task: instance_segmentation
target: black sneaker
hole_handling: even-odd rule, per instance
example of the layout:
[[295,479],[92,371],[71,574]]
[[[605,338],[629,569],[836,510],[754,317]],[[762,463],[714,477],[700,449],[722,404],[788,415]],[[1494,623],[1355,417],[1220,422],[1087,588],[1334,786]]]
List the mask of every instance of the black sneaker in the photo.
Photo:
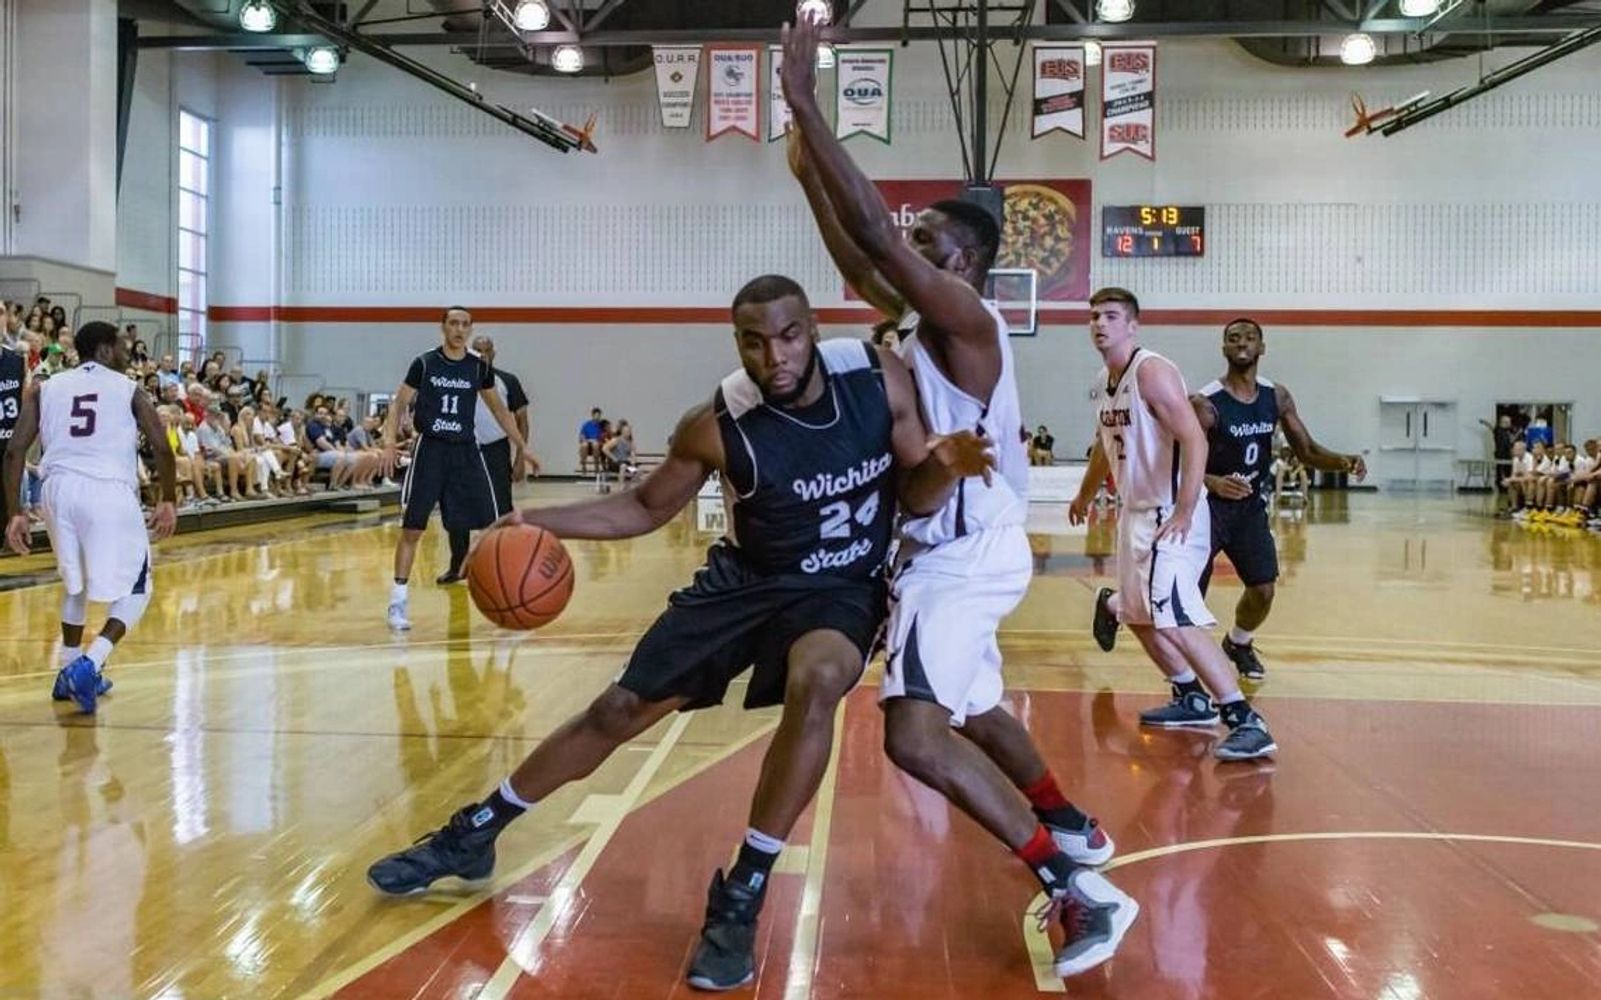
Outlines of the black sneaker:
[[687,984],[698,990],[723,991],[736,989],[751,982],[755,976],[754,945],[758,914],[763,901],[765,882],[755,885],[727,881],[720,869],[714,875],[709,888],[707,910],[700,941],[686,975]]
[[498,830],[477,828],[473,821],[489,811],[486,806],[470,805],[456,812],[444,827],[419,839],[409,848],[380,859],[368,869],[367,879],[374,888],[389,895],[409,895],[425,892],[437,879],[455,877],[467,882],[483,882],[491,876],[495,862],[494,843]]
[[1053,897],[1039,916],[1043,925],[1058,918],[1064,930],[1064,943],[1054,956],[1054,972],[1061,977],[1076,975],[1103,963],[1112,957],[1140,911],[1138,903],[1097,872],[1084,869],[1074,873],[1067,889]]
[[462,573],[455,569],[451,569],[436,578],[435,583],[439,586],[448,586],[464,581],[465,577]]
[[1278,748],[1265,722],[1260,715],[1253,711],[1220,742],[1213,751],[1215,758],[1226,761],[1252,760],[1269,756],[1276,752]]
[[1160,707],[1141,712],[1139,717],[1140,725],[1164,728],[1213,728],[1221,719],[1216,706],[1205,692],[1191,692],[1183,695],[1174,687],[1172,701]]
[[1110,588],[1101,588],[1097,594],[1092,625],[1092,632],[1097,643],[1103,651],[1111,652],[1114,648],[1119,624],[1116,616],[1109,607],[1109,602],[1115,591]]
[[1254,643],[1237,644],[1225,636],[1221,645],[1223,651],[1235,665],[1241,678],[1250,681],[1259,682],[1265,679],[1265,669],[1255,653]]

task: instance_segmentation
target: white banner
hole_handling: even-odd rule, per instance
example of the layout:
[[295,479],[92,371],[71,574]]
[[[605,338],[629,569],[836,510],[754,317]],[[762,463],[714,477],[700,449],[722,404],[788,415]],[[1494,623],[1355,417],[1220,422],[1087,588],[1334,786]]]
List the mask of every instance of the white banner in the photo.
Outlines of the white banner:
[[1032,137],[1036,139],[1043,135],[1059,130],[1082,139],[1085,135],[1084,111],[1085,93],[1085,62],[1083,45],[1057,46],[1036,45],[1033,51],[1034,65],[1032,105]]
[[761,115],[759,93],[761,47],[757,46],[708,46],[706,50],[708,63],[708,105],[706,137],[709,142],[728,132],[739,132],[758,142],[761,138],[760,123]]
[[653,51],[654,65],[663,128],[688,128],[691,123],[701,55],[699,46],[654,46]]
[[842,49],[837,50],[836,85],[836,135],[843,140],[863,132],[888,144],[891,130],[890,117],[893,52],[889,50]]
[[1155,161],[1155,109],[1156,47],[1154,43],[1103,45],[1102,160],[1127,151]]
[[783,138],[789,129],[791,118],[791,111],[784,97],[780,77],[783,54],[782,46],[768,46],[768,83],[769,87],[768,106],[768,141],[772,142]]

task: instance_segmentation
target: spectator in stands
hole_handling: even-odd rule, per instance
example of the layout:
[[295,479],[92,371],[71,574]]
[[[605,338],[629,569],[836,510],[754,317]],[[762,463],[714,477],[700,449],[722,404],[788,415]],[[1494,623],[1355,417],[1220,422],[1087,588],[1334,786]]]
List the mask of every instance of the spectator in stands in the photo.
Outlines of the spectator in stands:
[[144,341],[136,337],[137,329],[135,325],[131,323],[125,327],[125,333],[129,338],[134,338],[131,350],[131,364],[143,367],[148,365],[150,361],[147,346]]
[[333,433],[331,414],[327,406],[323,405],[316,408],[311,419],[305,424],[305,437],[310,446],[317,469],[329,471],[329,489],[345,489],[354,473],[354,463],[337,441]]
[[637,453],[631,424],[626,420],[619,420],[615,434],[603,444],[603,455],[606,460],[608,472],[616,472],[620,483],[633,480],[637,473]]
[[233,447],[225,415],[219,410],[209,410],[203,420],[197,422],[196,431],[202,453],[208,462],[216,462],[220,467],[224,486],[222,493],[224,501],[229,501],[254,498],[246,488],[248,482],[246,461]]
[[1531,449],[1538,443],[1548,449],[1552,447],[1554,439],[1553,432],[1546,419],[1537,416],[1528,425],[1524,432],[1524,440]]
[[305,406],[305,412],[309,414],[315,414],[318,409],[327,405],[327,401],[324,395],[320,392],[313,392],[307,398]]
[[57,305],[50,307],[48,315],[54,320],[55,325],[58,330],[64,330],[68,328],[67,318],[63,307]]
[[580,462],[579,471],[581,475],[588,473],[592,461],[596,472],[601,471],[603,459],[602,448],[604,441],[604,422],[601,408],[595,407],[591,410],[589,419],[581,425],[579,433],[579,452]]
[[1280,497],[1286,494],[1285,488],[1287,484],[1291,486],[1290,492],[1305,497],[1309,489],[1309,473],[1293,449],[1287,446],[1280,449],[1278,457],[1271,465],[1271,471],[1274,477],[1274,493]]
[[1511,473],[1506,482],[1513,516],[1522,520],[1536,503],[1535,493],[1538,482],[1538,464],[1545,456],[1545,447],[1543,443],[1536,444],[1532,452],[1524,441],[1516,441],[1513,446]]
[[255,495],[274,498],[287,494],[287,476],[279,461],[276,453],[257,444],[253,432],[256,412],[248,406],[241,406],[229,431],[235,451],[246,459],[247,465],[247,475],[250,479]]
[[1598,502],[1601,498],[1601,440],[1592,438],[1584,441],[1583,452],[1574,458],[1571,484],[1574,506],[1588,526],[1594,529],[1601,529],[1601,519],[1598,515]]
[[298,410],[288,411],[278,408],[277,415],[280,420],[276,428],[280,446],[293,450],[296,457],[296,479],[299,484],[296,490],[297,495],[309,495],[310,476],[313,469],[314,456],[307,450],[304,432],[304,412]]
[[183,396],[183,404],[186,411],[194,418],[196,426],[204,422],[211,403],[210,391],[198,382],[187,384]]
[[1038,466],[1049,466],[1054,464],[1054,438],[1050,433],[1045,425],[1040,425],[1037,430],[1032,436],[1029,443],[1029,452],[1030,464]]

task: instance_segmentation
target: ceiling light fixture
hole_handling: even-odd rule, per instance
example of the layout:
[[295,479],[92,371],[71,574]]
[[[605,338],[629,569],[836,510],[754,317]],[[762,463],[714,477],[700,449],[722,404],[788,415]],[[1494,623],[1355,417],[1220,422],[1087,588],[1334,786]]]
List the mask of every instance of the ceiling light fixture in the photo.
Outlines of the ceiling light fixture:
[[1441,6],[1441,0],[1399,0],[1399,11],[1401,16],[1415,18],[1428,17],[1437,13]]
[[317,75],[330,75],[337,72],[341,63],[340,55],[335,48],[327,46],[318,46],[306,50],[303,61],[308,71]]
[[517,30],[525,32],[544,30],[550,24],[551,14],[547,0],[520,0],[514,9],[513,20]]
[[239,22],[242,29],[247,32],[258,33],[270,32],[276,27],[277,19],[276,11],[264,0],[247,0],[240,9]]
[[583,50],[580,46],[571,44],[558,45],[552,52],[551,59],[551,65],[554,70],[561,73],[574,74],[580,72],[584,65],[584,55]]
[[1353,66],[1370,64],[1376,56],[1376,43],[1371,35],[1359,32],[1347,35],[1341,43],[1340,58],[1342,63]]
[[799,0],[796,7],[797,22],[803,18],[807,18],[819,26],[828,26],[833,18],[829,0]]
[[1097,19],[1104,22],[1112,23],[1125,22],[1133,18],[1135,6],[1134,0],[1097,0],[1096,7]]

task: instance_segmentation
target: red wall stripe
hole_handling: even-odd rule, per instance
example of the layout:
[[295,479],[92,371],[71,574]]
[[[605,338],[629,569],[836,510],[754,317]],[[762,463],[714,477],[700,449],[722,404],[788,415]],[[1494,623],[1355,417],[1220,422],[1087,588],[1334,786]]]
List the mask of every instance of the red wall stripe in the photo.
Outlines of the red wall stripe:
[[[1415,310],[1381,309],[1347,310],[1323,309],[1151,309],[1145,310],[1141,318],[1146,325],[1216,327],[1245,314],[1268,326],[1546,328],[1601,328],[1601,310]],[[731,319],[727,307],[631,307],[558,306],[554,307],[473,307],[474,318],[480,322],[508,324],[563,325],[724,325]],[[441,309],[433,306],[211,306],[207,314],[212,322],[267,322],[273,320],[296,323],[437,323]],[[860,307],[827,307],[816,310],[820,323],[872,325],[880,318],[874,310]],[[1088,324],[1086,308],[1047,308],[1040,311],[1041,324],[1071,326]]]
[[179,310],[176,298],[164,296],[132,289],[117,287],[114,294],[115,304],[120,307],[173,315]]

